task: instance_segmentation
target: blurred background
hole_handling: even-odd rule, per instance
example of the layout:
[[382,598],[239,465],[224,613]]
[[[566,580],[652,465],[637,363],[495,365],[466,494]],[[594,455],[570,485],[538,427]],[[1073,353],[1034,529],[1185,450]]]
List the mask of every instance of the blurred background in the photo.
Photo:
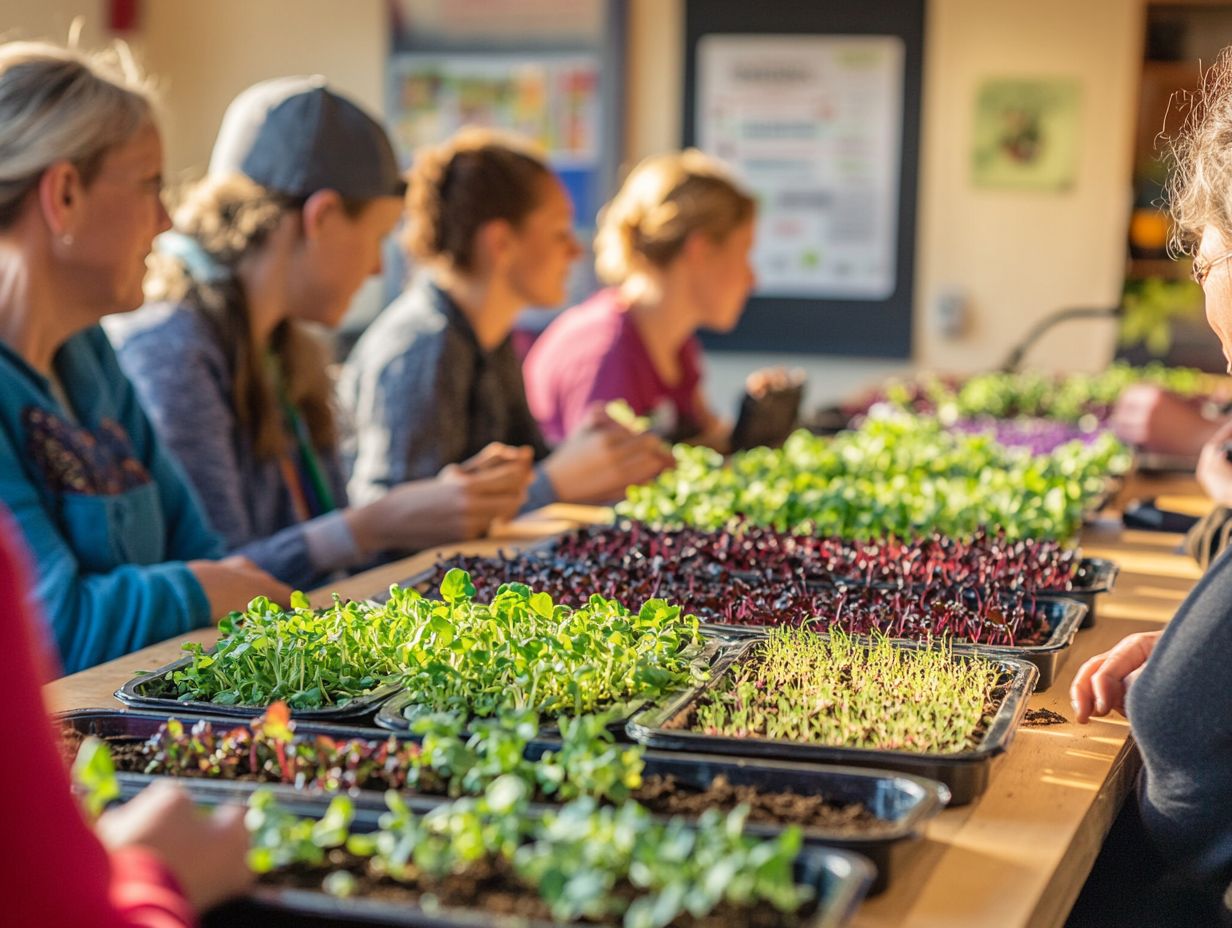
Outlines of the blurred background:
[[[540,140],[575,197],[580,235],[589,238],[596,208],[615,190],[624,169],[645,155],[699,143],[732,162],[763,199],[757,256],[762,283],[739,330],[708,345],[708,388],[717,407],[730,409],[748,371],[769,364],[799,365],[809,374],[809,406],[834,400],[888,375],[924,369],[963,373],[1000,366],[1036,324],[1067,308],[1094,310],[1047,330],[1023,356],[1024,366],[1069,371],[1102,369],[1115,354],[1223,368],[1185,262],[1167,258],[1167,221],[1160,209],[1168,168],[1159,155],[1159,134],[1184,114],[1176,94],[1197,87],[1202,68],[1232,39],[1232,3],[1168,3],[1113,0],[864,0],[859,4],[664,0],[0,0],[0,29],[6,37],[64,39],[79,16],[84,47],[127,41],[161,90],[168,173],[174,182],[202,174],[224,107],[237,92],[257,80],[287,73],[319,73],[386,119],[408,164],[416,147],[472,122],[510,127]],[[347,325],[356,332],[395,292],[406,270],[393,260],[385,278],[361,292]],[[580,266],[573,290],[580,297],[594,282],[589,267]],[[543,314],[532,312],[522,326],[532,338]]]

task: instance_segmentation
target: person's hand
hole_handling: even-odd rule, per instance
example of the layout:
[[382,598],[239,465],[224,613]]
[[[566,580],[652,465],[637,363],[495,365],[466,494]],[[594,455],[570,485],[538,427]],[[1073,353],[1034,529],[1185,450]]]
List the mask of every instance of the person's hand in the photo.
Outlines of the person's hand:
[[1227,459],[1225,448],[1232,439],[1232,418],[1220,425],[1202,448],[1196,471],[1197,479],[1210,498],[1216,502],[1226,505],[1232,505],[1232,464]]
[[781,391],[801,384],[804,379],[804,373],[799,369],[788,369],[783,366],[762,368],[749,374],[745,381],[745,389],[749,396],[756,398],[760,398],[771,392]]
[[1197,404],[1152,384],[1135,384],[1125,389],[1119,397],[1113,410],[1111,422],[1114,431],[1120,439],[1147,451],[1188,456],[1197,455],[1219,425],[1216,421],[1203,416]]
[[271,601],[285,605],[289,603],[291,589],[243,556],[234,555],[216,561],[204,560],[190,561],[187,565],[200,584],[209,602],[211,616],[216,624],[219,619],[233,611],[243,611],[252,599],[258,596],[267,596]]
[[1070,698],[1078,723],[1084,724],[1092,717],[1100,717],[1115,711],[1124,715],[1126,694],[1129,684],[1147,661],[1163,631],[1130,634],[1110,650],[1089,659],[1079,669],[1070,687]]
[[244,810],[238,806],[225,806],[209,811],[196,808],[187,792],[177,785],[161,780],[146,789],[125,805],[105,812],[96,823],[96,831],[105,846],[112,850],[136,846],[144,847],[156,854],[173,874],[191,905],[200,912],[243,892],[254,878],[246,862],[249,839],[243,822]]
[[445,543],[479,537],[487,533],[494,521],[509,519],[516,515],[523,503],[533,474],[533,449],[493,444],[461,464],[446,466],[436,478],[400,484],[369,505],[348,511],[346,517],[357,543],[364,552],[417,550]]
[[621,497],[628,486],[647,482],[675,463],[670,448],[651,432],[636,433],[615,422],[599,406],[589,410],[579,427],[567,437],[542,464],[559,500],[563,502],[586,503],[607,503]]

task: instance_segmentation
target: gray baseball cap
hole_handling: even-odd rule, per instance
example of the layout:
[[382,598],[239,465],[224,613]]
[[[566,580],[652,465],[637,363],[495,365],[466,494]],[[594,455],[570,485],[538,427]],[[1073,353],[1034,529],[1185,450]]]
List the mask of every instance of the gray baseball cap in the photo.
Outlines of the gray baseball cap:
[[407,188],[388,137],[381,125],[352,101],[328,88],[322,76],[302,76],[271,79],[249,87],[234,99],[224,115],[208,168],[211,176],[238,172],[265,187],[291,197],[306,197],[322,189],[332,189],[348,200],[364,200],[382,196],[402,196]]

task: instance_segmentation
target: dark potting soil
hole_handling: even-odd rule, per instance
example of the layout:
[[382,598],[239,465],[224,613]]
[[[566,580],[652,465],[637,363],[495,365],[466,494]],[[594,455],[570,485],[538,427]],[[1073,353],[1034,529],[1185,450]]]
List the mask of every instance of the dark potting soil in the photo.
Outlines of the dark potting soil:
[[657,814],[695,816],[712,807],[727,812],[744,802],[749,808],[748,821],[772,824],[790,823],[823,828],[832,832],[867,835],[894,828],[893,824],[877,817],[861,803],[832,803],[823,797],[792,792],[764,792],[752,786],[732,784],[721,775],[714,778],[705,791],[677,782],[673,776],[649,776],[633,797],[640,803]]
[[1043,727],[1068,723],[1068,719],[1063,714],[1044,708],[1039,709],[1029,709],[1025,714],[1023,723],[1024,727]]
[[[722,775],[715,777],[706,789],[698,789],[671,776],[646,776],[642,787],[634,792],[633,798],[656,814],[695,817],[711,807],[727,813],[743,802],[749,807],[748,821],[776,825],[795,824],[849,834],[875,835],[878,831],[892,829],[893,824],[880,819],[861,803],[836,803],[818,795],[807,795],[789,791],[766,792],[749,785],[733,785]],[[143,741],[118,739],[108,742],[116,769],[123,772],[144,773],[148,762]],[[70,766],[82,739],[80,733],[66,728],[62,740],[65,760]],[[234,778],[245,781],[272,783],[282,782],[270,771],[256,773],[246,770]],[[389,784],[375,776],[362,787],[383,791]],[[444,792],[431,790],[422,782],[416,794],[442,796]],[[177,775],[204,778],[209,775],[204,771],[184,770]],[[552,797],[540,795],[538,801],[553,802]]]
[[[319,890],[324,876],[331,870],[345,869],[356,877],[355,895],[399,905],[416,905],[427,894],[433,897],[433,906],[485,911],[494,914],[552,921],[548,907],[535,892],[518,878],[507,861],[496,858],[488,858],[468,866],[464,872],[440,878],[425,878],[402,882],[370,873],[366,861],[340,850],[330,851],[327,868],[292,867],[261,877],[264,885],[284,888]],[[795,915],[780,913],[767,903],[749,908],[722,903],[708,915],[698,918],[684,913],[670,924],[676,928],[790,928],[815,911],[815,903],[809,903]],[[627,903],[640,894],[632,885],[625,883],[615,887],[610,895]],[[586,925],[620,925],[618,915],[602,921],[585,920]]]

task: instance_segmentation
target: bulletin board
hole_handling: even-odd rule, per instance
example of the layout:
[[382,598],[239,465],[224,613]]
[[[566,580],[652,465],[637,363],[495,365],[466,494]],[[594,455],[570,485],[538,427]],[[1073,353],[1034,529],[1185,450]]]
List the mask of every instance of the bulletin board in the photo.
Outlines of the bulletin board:
[[753,256],[759,282],[738,328],[730,334],[706,336],[711,348],[888,357],[910,356],[923,38],[923,0],[868,0],[860,4],[764,4],[751,17],[747,3],[730,0],[687,0],[684,144],[698,146],[726,161],[759,200],[758,234]]

